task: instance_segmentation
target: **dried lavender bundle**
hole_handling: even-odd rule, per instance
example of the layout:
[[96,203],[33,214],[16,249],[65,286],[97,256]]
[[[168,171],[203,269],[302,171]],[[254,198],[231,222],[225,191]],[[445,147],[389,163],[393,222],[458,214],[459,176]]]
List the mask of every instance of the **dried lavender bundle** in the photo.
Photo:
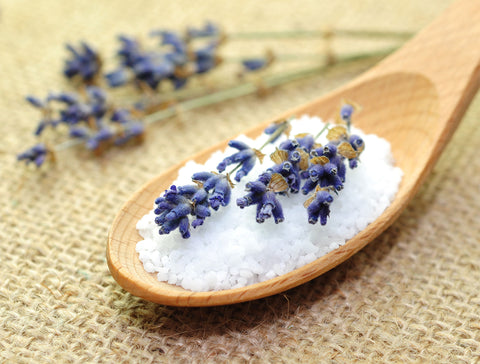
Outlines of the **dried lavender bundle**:
[[[262,173],[256,180],[246,183],[246,195],[236,200],[236,205],[242,209],[248,206],[256,205],[256,221],[261,224],[267,219],[274,217],[275,224],[285,220],[279,197],[301,192],[305,195],[310,194],[304,204],[308,214],[308,223],[315,224],[320,219],[321,225],[325,225],[330,212],[330,206],[336,194],[343,189],[346,176],[346,162],[352,170],[357,167],[360,156],[365,146],[361,137],[348,133],[354,108],[351,104],[346,104],[341,107],[339,117],[348,127],[337,125],[329,129],[326,136],[328,143],[323,146],[315,141],[320,135],[314,136],[308,133],[302,133],[281,142],[270,157],[275,164]],[[194,229],[203,224],[206,217],[210,216],[210,208],[216,211],[221,206],[229,205],[233,184],[230,180],[229,173],[223,174],[228,165],[237,165],[230,173],[237,171],[234,179],[238,182],[252,170],[258,160],[262,161],[265,155],[259,150],[249,147],[246,143],[236,140],[231,140],[229,146],[239,151],[221,160],[217,167],[218,172],[197,172],[192,177],[193,185],[178,186],[172,185],[164,194],[155,201],[156,224],[160,226],[159,234],[168,234],[178,228],[183,238],[190,238],[190,215],[195,218],[191,224]],[[265,132],[271,135],[266,144],[275,142],[282,133],[289,133],[290,127],[289,120],[281,120],[268,127]]]
[[[17,155],[17,159],[39,167],[49,160],[54,161],[56,152],[74,145],[82,145],[96,155],[100,155],[111,146],[123,146],[131,141],[142,142],[147,125],[175,115],[175,104],[187,110],[212,104],[242,95],[255,93],[258,85],[258,92],[286,82],[320,73],[324,70],[322,55],[316,54],[310,55],[320,66],[287,73],[278,72],[267,77],[264,71],[273,64],[282,61],[299,59],[299,56],[276,54],[268,49],[263,56],[245,56],[238,59],[228,59],[221,55],[221,49],[225,42],[237,39],[252,40],[263,39],[261,33],[226,34],[218,25],[207,21],[201,28],[188,28],[182,32],[160,29],[149,32],[152,43],[126,34],[118,37],[119,47],[116,53],[117,65],[112,67],[104,60],[110,60],[102,55],[90,44],[83,42],[76,46],[70,44],[66,46],[69,55],[62,72],[75,91],[51,93],[44,99],[27,95],[26,100],[41,112],[42,116],[34,132],[41,142]],[[225,87],[212,95],[208,88],[201,90],[189,90],[185,88],[193,79],[214,72],[224,61],[235,61],[240,69],[232,75],[233,86]],[[312,32],[294,32],[266,33],[267,38],[312,36],[326,40],[325,34]],[[66,141],[57,145],[50,145],[45,135],[45,129],[56,129],[57,134],[67,130]],[[335,58],[337,63],[360,58],[373,57],[377,54],[368,52],[345,57],[329,55],[325,58]],[[115,89],[127,87],[136,92],[126,101],[115,97]],[[247,73],[256,74],[255,82],[248,81],[238,85],[237,75],[243,76]],[[249,163],[245,163],[236,176],[248,173]],[[244,151],[239,158],[252,152]],[[58,128],[59,124],[68,126]]]

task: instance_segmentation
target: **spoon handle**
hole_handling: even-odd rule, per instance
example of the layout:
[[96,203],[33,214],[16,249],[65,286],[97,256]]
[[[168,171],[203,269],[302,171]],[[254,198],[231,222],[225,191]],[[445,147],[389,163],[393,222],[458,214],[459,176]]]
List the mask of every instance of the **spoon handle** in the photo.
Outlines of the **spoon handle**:
[[368,78],[394,72],[409,72],[421,74],[430,80],[435,87],[439,98],[439,123],[445,123],[445,136],[448,140],[458,124],[480,85],[480,0],[460,0],[455,2],[438,18],[420,32],[403,47],[364,75],[357,81],[361,82]]

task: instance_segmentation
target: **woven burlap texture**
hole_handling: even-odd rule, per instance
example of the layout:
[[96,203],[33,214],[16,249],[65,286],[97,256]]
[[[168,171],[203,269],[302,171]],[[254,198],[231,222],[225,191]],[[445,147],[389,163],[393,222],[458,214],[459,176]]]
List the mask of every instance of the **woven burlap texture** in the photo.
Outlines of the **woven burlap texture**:
[[[248,303],[214,308],[173,308],[146,302],[127,293],[110,277],[105,258],[106,237],[111,221],[124,201],[147,180],[190,155],[290,108],[315,98],[356,76],[366,65],[335,71],[275,90],[265,98],[246,97],[193,113],[183,113],[181,119],[149,128],[146,142],[138,147],[109,152],[99,160],[72,148],[61,153],[57,166],[39,172],[15,163],[15,154],[34,143],[33,130],[40,115],[23,101],[26,94],[42,95],[69,87],[61,75],[66,42],[90,41],[105,54],[113,54],[117,44],[115,36],[120,33],[142,35],[157,27],[179,29],[209,19],[220,22],[229,31],[303,29],[321,29],[326,26],[417,31],[445,9],[449,1],[390,1],[358,0],[346,2],[316,1],[146,1],[5,1],[0,2],[0,106],[2,143],[0,147],[0,191],[3,203],[0,218],[0,361],[11,362],[247,362],[444,362],[476,362],[480,354],[480,217],[480,163],[477,157],[479,142],[480,97],[476,98],[429,178],[409,206],[392,227],[348,261],[309,283],[272,297]],[[378,44],[360,40],[336,44],[340,51],[358,50]],[[284,51],[299,44],[306,53],[322,46],[310,41],[272,45]],[[239,41],[237,55],[251,48]]]

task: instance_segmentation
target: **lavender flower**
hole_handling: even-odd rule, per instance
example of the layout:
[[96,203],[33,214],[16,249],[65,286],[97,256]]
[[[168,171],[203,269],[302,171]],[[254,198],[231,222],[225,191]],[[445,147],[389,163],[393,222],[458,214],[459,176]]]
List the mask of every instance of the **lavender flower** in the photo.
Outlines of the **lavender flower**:
[[87,149],[92,150],[98,150],[101,144],[111,140],[114,136],[114,132],[109,128],[104,126],[100,126],[102,127],[99,130],[89,137],[89,139],[87,140],[85,145]]
[[[164,195],[156,199],[155,203],[157,206],[154,211],[157,216],[155,219],[156,224],[160,226],[159,234],[168,234],[172,231],[178,228],[183,238],[190,238],[190,233],[189,229],[190,223],[188,216],[190,215],[195,217],[191,225],[195,228],[203,224],[204,220],[211,215],[210,211],[211,201],[220,201],[214,195],[222,189],[220,185],[222,178],[220,177],[212,181],[212,176],[208,176],[201,173],[196,178],[201,178],[205,177],[205,182],[194,185],[178,186],[172,185],[169,190],[165,191]],[[207,189],[205,189],[205,184],[210,189],[214,189],[213,195],[209,194]],[[229,203],[224,199],[225,204]]]
[[215,41],[210,43],[204,47],[194,51],[194,73],[199,74],[205,73],[209,71],[221,63],[221,59],[217,56],[217,52],[219,43]]
[[203,27],[204,28],[193,28],[189,27],[187,30],[187,39],[198,38],[209,37],[213,37],[219,35],[220,31],[217,25],[211,22],[206,22]]
[[46,102],[45,102],[38,98],[34,96],[29,95],[25,97],[26,101],[27,101],[33,106],[37,108],[44,109],[45,109],[47,105]]
[[258,223],[262,223],[267,219],[273,216],[275,223],[279,223],[284,221],[283,209],[276,196],[277,194],[285,191],[288,187],[287,183],[281,175],[276,173],[274,174],[262,174],[257,181],[247,183],[246,188],[248,194],[241,198],[237,199],[236,204],[241,208],[253,205],[257,205],[256,216],[256,220]]
[[102,89],[95,86],[90,86],[86,88],[87,97],[87,101],[80,101],[80,98],[73,95],[60,94],[54,98],[56,100],[65,104],[66,108],[60,110],[60,121],[70,125],[79,124],[77,123],[84,122],[90,123],[93,121],[97,121],[103,117],[106,113],[108,108],[107,101],[107,93]]
[[121,64],[126,67],[133,68],[138,59],[142,56],[143,53],[141,49],[140,43],[135,39],[121,34],[118,38],[121,43],[121,46],[117,53],[121,60]]
[[164,56],[158,53],[150,53],[144,55],[137,60],[132,69],[136,79],[145,83],[152,89],[156,89],[159,83],[163,80],[168,79],[168,77],[172,76],[175,70],[175,65]]
[[264,155],[258,150],[250,147],[246,144],[240,141],[235,140],[231,140],[228,144],[229,146],[238,150],[239,152],[227,157],[217,165],[217,170],[221,172],[225,171],[226,167],[232,164],[241,163],[241,168],[237,172],[234,179],[238,182],[252,170],[255,165],[258,157],[262,163]]
[[274,122],[270,125],[264,130],[264,133],[271,136],[270,140],[269,138],[269,143],[273,143],[284,133],[288,136],[290,132],[291,128],[290,123],[290,119],[281,119],[283,120],[278,120]]
[[41,166],[45,161],[47,156],[50,152],[44,144],[42,143],[36,145],[17,155],[17,161],[24,161],[27,165],[33,162],[37,167],[37,168]]
[[313,196],[309,199],[304,204],[307,209],[309,223],[314,224],[320,219],[321,225],[325,225],[329,216],[330,212],[330,205],[333,201],[333,198],[330,194],[326,189],[317,188]]
[[335,191],[339,191],[343,189],[343,183],[341,179],[338,175],[337,167],[332,163],[328,162],[324,164],[320,163],[311,165],[308,170],[309,174],[309,178],[305,182],[302,188],[302,193],[307,194],[318,186],[321,187],[333,187]]
[[232,186],[226,175],[220,174],[213,172],[199,172],[192,175],[192,180],[195,181],[202,182],[205,190],[210,193],[208,200],[210,207],[217,211],[220,206],[226,206],[230,201],[231,194],[231,190]]
[[51,112],[49,105],[50,100],[50,96],[44,101],[36,97],[30,95],[25,98],[32,106],[41,110],[44,117],[40,121],[37,126],[34,132],[34,135],[38,136],[42,134],[42,133],[48,126],[55,127],[59,124],[60,120],[56,119],[52,119]]
[[129,122],[123,124],[123,128],[121,134],[115,139],[114,144],[117,145],[121,145],[125,144],[131,140],[141,140],[144,134],[145,129],[144,125],[140,122]]
[[329,159],[329,163],[334,164],[337,169],[338,176],[342,182],[345,182],[346,173],[345,158],[337,152],[337,145],[331,142],[326,144],[323,148],[319,148],[311,150],[311,156],[315,157],[323,156]]
[[300,189],[301,182],[300,167],[302,160],[302,155],[299,151],[294,149],[297,144],[294,140],[288,140],[280,145],[286,148],[290,148],[293,150],[283,149],[278,149],[270,156],[275,165],[267,170],[268,172],[277,173],[284,177],[292,193],[297,193]]
[[183,55],[186,54],[186,45],[183,39],[177,34],[171,31],[160,30],[158,31],[154,31],[150,33],[150,35],[155,36],[160,36],[162,40],[162,44],[165,45],[170,45],[173,49],[175,53]]
[[72,53],[72,58],[66,61],[64,71],[65,76],[70,79],[78,75],[84,82],[91,82],[100,71],[101,67],[101,61],[99,56],[95,50],[86,43],[82,42],[80,47],[77,49],[70,45],[65,46]]
[[353,158],[349,158],[349,165],[351,169],[356,168],[358,165],[359,157],[360,155],[363,151],[365,146],[364,143],[363,139],[356,135],[351,135],[349,138],[349,143],[352,147],[355,150],[356,154]]
[[246,59],[242,61],[242,64],[246,71],[255,71],[263,68],[266,67],[267,63],[266,59],[260,58],[254,58],[252,59]]
[[177,189],[175,185],[172,185],[169,190],[166,190],[163,196],[156,199],[155,203],[157,206],[154,211],[157,216],[155,219],[155,223],[160,226],[159,235],[168,234],[177,228],[178,228],[183,238],[190,238],[188,215],[193,212],[193,205],[189,199]]
[[266,57],[256,58],[252,58],[243,60],[242,63],[244,70],[244,71],[249,72],[258,71],[266,68],[271,65],[275,58],[273,52],[269,51],[266,52],[268,53],[264,56]]
[[121,67],[123,68],[118,68],[117,70],[110,72],[105,75],[106,80],[109,86],[113,88],[122,86],[129,82],[130,80],[129,74],[127,70],[128,69]]

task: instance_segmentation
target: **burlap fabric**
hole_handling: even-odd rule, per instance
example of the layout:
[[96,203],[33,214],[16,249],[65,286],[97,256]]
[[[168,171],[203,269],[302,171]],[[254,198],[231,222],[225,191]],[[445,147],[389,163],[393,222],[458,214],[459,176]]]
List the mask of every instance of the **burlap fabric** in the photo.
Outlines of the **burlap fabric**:
[[[115,37],[119,32],[141,35],[158,26],[177,29],[189,24],[200,24],[204,19],[218,20],[230,31],[304,28],[313,29],[329,25],[346,28],[368,28],[418,31],[445,8],[450,1],[393,1],[357,0],[348,2],[302,1],[293,2],[221,1],[44,1],[32,2],[11,0],[0,2],[0,136],[0,159],[2,208],[0,218],[0,362],[303,362],[477,362],[480,354],[480,300],[479,139],[480,98],[476,98],[433,172],[412,202],[391,228],[348,261],[319,278],[287,292],[265,299],[231,306],[199,309],[163,307],[132,296],[120,288],[109,274],[105,259],[106,234],[114,216],[125,200],[148,179],[191,154],[269,118],[286,109],[312,99],[356,76],[366,65],[339,70],[278,89],[265,98],[246,97],[193,113],[183,113],[181,122],[172,121],[149,128],[146,142],[140,147],[111,151],[100,160],[74,149],[62,152],[56,167],[38,173],[15,162],[15,154],[34,143],[33,131],[39,114],[23,101],[26,94],[44,95],[48,92],[69,88],[60,73],[65,55],[63,43],[89,40],[106,54],[112,54],[117,45]],[[368,41],[335,43],[341,52],[379,45]],[[299,44],[308,52],[319,45],[305,41],[295,44],[286,42],[273,45],[284,51]],[[244,43],[238,43],[238,55],[251,49]]]

